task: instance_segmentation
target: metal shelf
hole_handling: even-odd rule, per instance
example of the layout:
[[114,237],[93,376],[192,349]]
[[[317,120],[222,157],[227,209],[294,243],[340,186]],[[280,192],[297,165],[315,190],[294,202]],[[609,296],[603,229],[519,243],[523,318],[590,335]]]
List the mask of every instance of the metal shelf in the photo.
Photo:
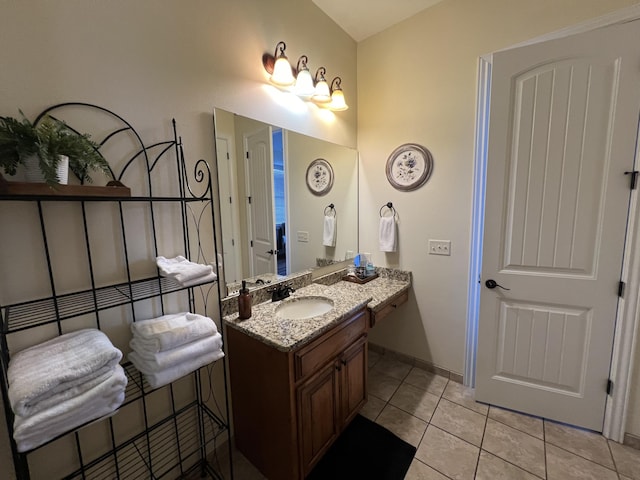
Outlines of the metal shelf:
[[33,300],[3,307],[3,320],[2,331],[6,334],[28,329],[127,304],[187,289],[167,277],[152,277],[118,284],[75,292],[52,297]]

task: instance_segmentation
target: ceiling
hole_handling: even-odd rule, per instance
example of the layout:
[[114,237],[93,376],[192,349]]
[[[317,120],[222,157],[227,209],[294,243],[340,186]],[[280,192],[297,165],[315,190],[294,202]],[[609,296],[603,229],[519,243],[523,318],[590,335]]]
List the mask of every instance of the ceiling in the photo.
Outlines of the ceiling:
[[311,0],[318,6],[357,42],[377,33],[417,13],[444,0]]

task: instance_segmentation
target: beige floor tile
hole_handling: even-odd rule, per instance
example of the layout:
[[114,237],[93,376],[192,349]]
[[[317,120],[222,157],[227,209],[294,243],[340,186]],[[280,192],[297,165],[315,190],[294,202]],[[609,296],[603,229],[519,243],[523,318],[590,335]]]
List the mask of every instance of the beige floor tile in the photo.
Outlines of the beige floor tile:
[[488,416],[493,419],[505,424],[511,427],[529,434],[540,439],[544,439],[543,429],[544,431],[543,420],[540,418],[531,416],[493,406],[491,405]]
[[390,400],[389,403],[427,422],[429,422],[441,398],[407,383],[402,383],[398,389]]
[[404,380],[404,379],[413,367],[410,365],[393,358],[390,358],[385,355],[377,362],[373,368],[373,370],[378,371],[393,378],[400,380]]
[[545,441],[609,468],[614,469],[613,459],[606,440],[602,435],[589,431],[545,420],[544,424],[545,434]]
[[409,470],[408,470],[404,480],[448,480],[446,477],[430,467],[419,461],[414,459],[411,464]]
[[375,367],[368,372],[368,391],[372,394],[386,402],[391,398],[401,383],[401,381],[377,371]]
[[479,448],[430,424],[416,452],[416,458],[446,476],[454,480],[473,480],[479,454]]
[[435,412],[431,420],[432,424],[479,447],[481,446],[486,419],[486,417],[464,407],[445,399],[441,399]]
[[441,396],[446,387],[448,382],[448,378],[443,377],[414,366],[407,376],[404,381],[416,387],[426,390],[435,395]]
[[378,361],[382,358],[382,355],[379,353],[370,349],[368,351],[368,367],[369,369],[373,368]]
[[544,478],[545,472],[545,468],[544,445],[543,441],[534,437],[489,418],[486,425],[482,448],[487,451],[536,475]]
[[546,444],[547,480],[617,480],[618,476],[615,472],[579,456],[550,444]]
[[369,394],[367,402],[362,408],[359,413],[370,420],[375,421],[375,420],[385,406],[386,402],[373,395]]
[[418,446],[427,427],[427,423],[391,405],[387,405],[377,417],[376,422],[390,431],[406,442],[416,447]]
[[538,477],[483,450],[481,452],[477,470],[475,480],[537,480],[541,477]]
[[621,474],[629,477],[634,480],[640,480],[640,450],[635,449],[609,440],[609,443],[613,456],[617,470]]
[[443,393],[443,397],[453,402],[468,408],[480,414],[487,415],[489,409],[488,405],[482,404],[475,401],[474,390],[454,381],[449,381]]

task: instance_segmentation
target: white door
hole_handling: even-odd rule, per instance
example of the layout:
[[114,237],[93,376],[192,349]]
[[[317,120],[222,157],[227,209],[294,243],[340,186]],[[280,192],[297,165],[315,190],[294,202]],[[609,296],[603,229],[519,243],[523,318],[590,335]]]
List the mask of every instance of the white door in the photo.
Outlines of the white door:
[[222,238],[223,260],[223,271],[226,283],[241,281],[239,247],[237,202],[236,175],[235,160],[230,153],[230,139],[219,135],[216,139],[216,154],[218,170],[221,219],[221,227],[224,234]]
[[[596,430],[602,431],[630,191],[630,178],[624,173],[633,169],[640,100],[640,22],[635,22],[498,53],[493,58],[492,71],[481,298],[477,359],[476,400]],[[509,290],[487,288],[484,283],[490,279]]]
[[276,273],[277,255],[275,236],[274,209],[273,200],[273,168],[271,127],[267,127],[247,136],[245,140],[246,148],[247,194],[251,259],[250,264],[250,275],[254,276],[266,273]]

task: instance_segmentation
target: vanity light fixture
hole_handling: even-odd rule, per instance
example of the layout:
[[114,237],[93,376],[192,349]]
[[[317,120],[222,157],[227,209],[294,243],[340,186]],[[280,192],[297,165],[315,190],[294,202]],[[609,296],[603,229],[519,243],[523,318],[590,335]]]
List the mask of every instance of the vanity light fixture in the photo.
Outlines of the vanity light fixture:
[[307,65],[308,59],[306,55],[302,55],[299,59],[296,67],[297,73],[294,91],[295,94],[300,97],[307,100],[314,94],[315,90],[313,79],[310,73]]
[[341,77],[336,77],[332,80],[331,87],[331,101],[327,108],[334,111],[343,111],[348,109],[345,99],[344,94],[341,87]]
[[292,68],[285,54],[286,45],[285,42],[280,41],[276,46],[275,52],[273,56],[266,54],[263,55],[263,65],[266,71],[271,74],[269,81],[279,87],[291,87],[295,82],[295,78],[293,75]]
[[312,101],[320,105],[327,104],[331,101],[331,97],[330,90],[325,78],[326,70],[324,67],[319,67],[316,72],[315,79],[315,90],[313,95],[311,98]]

